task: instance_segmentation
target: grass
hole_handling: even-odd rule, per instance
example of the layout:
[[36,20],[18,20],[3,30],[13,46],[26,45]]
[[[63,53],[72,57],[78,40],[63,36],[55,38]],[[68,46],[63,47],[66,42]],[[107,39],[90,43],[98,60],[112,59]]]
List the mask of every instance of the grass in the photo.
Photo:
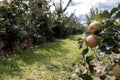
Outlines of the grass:
[[79,56],[80,51],[78,47],[77,40],[80,36],[81,35],[73,35],[69,37],[69,38],[50,43],[47,43],[36,48],[32,50],[25,51],[17,50],[15,55],[10,58],[6,60],[4,60],[1,56],[0,59],[0,76],[1,80],[65,80],[73,73],[74,67],[73,68],[72,64]]

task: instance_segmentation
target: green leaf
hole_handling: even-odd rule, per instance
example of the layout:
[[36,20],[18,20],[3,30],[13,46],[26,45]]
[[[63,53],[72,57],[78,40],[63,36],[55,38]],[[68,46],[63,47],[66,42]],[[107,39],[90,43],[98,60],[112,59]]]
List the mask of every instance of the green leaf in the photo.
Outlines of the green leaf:
[[96,14],[95,16],[96,20],[107,19],[105,18],[110,18],[110,13],[106,10],[104,10],[103,13]]
[[99,77],[101,78],[99,79],[104,80],[109,80],[109,78],[108,78],[104,75]]
[[88,56],[86,56],[86,62],[89,62],[93,60],[94,58],[94,56],[92,55]]
[[120,18],[120,11],[117,12],[115,17],[118,18]]
[[102,19],[100,14],[96,14],[95,17],[96,20],[99,21]]
[[107,38],[102,41],[102,42],[105,46],[110,47],[115,45],[115,41],[111,38]]
[[100,51],[105,53],[109,51],[107,50],[105,45],[102,44],[98,49],[100,49]]
[[[112,20],[107,20],[106,22],[105,20],[105,25],[102,27],[107,28],[112,27],[114,24]],[[103,21],[104,23],[104,20]]]
[[104,18],[109,18],[110,16],[109,12],[106,10],[104,10],[102,14]]
[[95,72],[94,71],[94,69],[95,65],[91,64],[89,64],[89,68],[91,73]]
[[114,17],[114,19],[116,19],[120,18],[120,11],[117,11],[117,12]]
[[93,80],[93,79],[90,75],[84,74],[83,76],[82,74],[82,79],[85,80]]
[[87,48],[83,50],[82,53],[83,56],[87,54],[89,50],[88,48]]
[[80,50],[83,46],[82,45],[83,43],[83,39],[82,38],[78,38],[79,48]]
[[118,42],[119,45],[120,39],[120,35],[116,35],[115,37],[114,35],[114,40]]
[[105,38],[107,36],[108,37],[112,37],[117,34],[119,33],[117,32],[111,28],[107,28],[108,29],[104,29],[102,32],[101,31],[99,35],[101,35],[101,37]]
[[113,53],[110,51],[106,51],[105,54],[111,55]]
[[120,50],[116,49],[114,49],[111,51],[117,54],[119,54],[120,52]]
[[120,31],[120,26],[116,26],[112,27],[112,29],[116,31]]
[[119,9],[117,8],[113,8],[110,13],[110,15],[111,15],[117,11]]
[[88,32],[84,32],[83,35],[83,37],[86,37],[90,35],[90,33]]

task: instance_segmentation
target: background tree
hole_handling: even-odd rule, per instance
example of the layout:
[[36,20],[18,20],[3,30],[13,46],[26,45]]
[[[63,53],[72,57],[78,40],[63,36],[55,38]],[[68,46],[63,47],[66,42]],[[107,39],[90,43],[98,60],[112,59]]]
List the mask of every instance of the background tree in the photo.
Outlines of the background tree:
[[[65,38],[70,35],[74,33],[74,34],[77,33],[82,29],[83,29],[83,25],[78,21],[74,14],[74,13],[69,16],[67,16],[67,14],[65,12],[69,6],[69,5],[71,2],[71,0],[69,0],[65,7],[63,7],[63,3],[62,0],[60,0],[60,3],[58,4],[53,2],[53,7],[54,5],[55,9],[53,12],[50,10],[50,6],[48,2],[44,0],[14,0],[6,1],[8,0],[3,0],[0,4],[0,9],[1,13],[0,14],[0,49],[3,54],[7,56],[11,54],[16,48],[17,45],[18,47],[18,44],[21,49],[27,49],[34,45],[37,45],[52,41],[54,41],[56,37],[57,38]],[[72,25],[70,24],[73,23]]]
[[91,20],[95,20],[96,13],[97,14],[102,12],[102,10],[97,9],[99,8],[93,8],[93,6],[90,10],[89,14],[86,15],[86,24],[88,25],[93,21]]
[[24,29],[27,25],[26,22],[27,24],[26,20],[27,22],[27,18],[23,16],[26,16],[27,12],[26,14],[26,10],[29,8],[27,8],[27,4],[23,1],[18,0],[14,1],[7,2],[9,1],[5,0],[1,3],[0,9],[0,13],[1,11],[0,16],[1,14],[0,19],[1,17],[0,22],[0,27],[1,25],[0,30],[0,37],[3,42],[4,46],[3,44],[3,52],[4,50],[6,57],[7,55],[7,54],[11,53],[14,49],[15,43],[16,45],[18,41],[19,42],[26,33],[25,31],[24,35],[20,35],[20,32],[23,31],[23,27]]

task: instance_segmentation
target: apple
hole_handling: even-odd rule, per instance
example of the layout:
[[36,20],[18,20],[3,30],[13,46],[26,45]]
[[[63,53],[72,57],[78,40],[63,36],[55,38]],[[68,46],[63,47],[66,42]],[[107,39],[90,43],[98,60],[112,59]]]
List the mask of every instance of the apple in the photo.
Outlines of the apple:
[[98,41],[96,37],[94,35],[91,35],[87,36],[85,40],[87,45],[92,48],[96,47],[98,45]]
[[89,34],[93,34],[97,31],[101,29],[102,24],[98,21],[96,21],[92,22],[88,27],[88,31],[91,33]]
[[98,74],[102,74],[102,69],[97,69],[96,72]]
[[120,77],[120,65],[115,65],[117,66],[114,66],[112,71],[114,76],[116,77]]

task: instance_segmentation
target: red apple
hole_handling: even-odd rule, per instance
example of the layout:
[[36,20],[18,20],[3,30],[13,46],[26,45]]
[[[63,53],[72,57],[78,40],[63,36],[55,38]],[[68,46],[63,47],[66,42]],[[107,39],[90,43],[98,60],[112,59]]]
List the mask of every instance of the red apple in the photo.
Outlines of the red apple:
[[99,21],[95,21],[91,23],[88,27],[88,31],[92,34],[93,34],[97,31],[100,30],[102,25],[101,24]]
[[87,36],[85,40],[87,45],[92,48],[97,46],[98,45],[98,41],[96,37],[94,35],[91,35]]
[[96,72],[98,74],[102,74],[102,69],[97,69]]
[[115,68],[114,66],[112,71],[114,76],[116,77],[120,77],[120,65],[116,65]]

